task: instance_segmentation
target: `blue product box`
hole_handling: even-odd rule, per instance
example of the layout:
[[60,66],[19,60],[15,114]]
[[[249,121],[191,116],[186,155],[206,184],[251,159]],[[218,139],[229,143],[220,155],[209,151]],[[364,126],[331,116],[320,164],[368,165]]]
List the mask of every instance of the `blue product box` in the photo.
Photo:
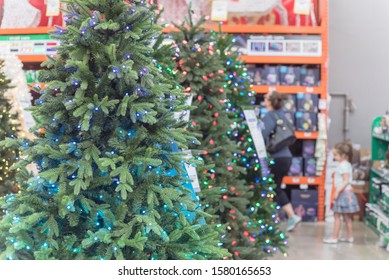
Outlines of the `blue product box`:
[[296,104],[296,95],[292,94],[288,95],[287,94],[287,98],[288,99],[284,100],[284,110],[290,112],[295,112],[297,107]]
[[301,157],[294,157],[293,156],[292,161],[288,174],[290,176],[303,176],[303,158]]
[[317,113],[311,112],[305,112],[297,111],[295,115],[295,120],[296,124],[295,125],[296,131],[309,132],[317,131],[317,124],[318,122],[317,117]]
[[280,84],[282,85],[295,86],[299,86],[300,84],[300,67],[296,66],[287,66],[283,65],[279,67],[280,77]]
[[271,66],[267,65],[264,67],[263,76],[264,84],[267,85],[279,85],[279,75],[278,66]]
[[304,222],[312,222],[317,221],[318,203],[318,194],[316,190],[304,190],[294,189],[291,193],[291,203],[294,210],[296,214],[300,216]]
[[304,176],[311,177],[316,176],[316,162],[317,164],[316,158],[312,157],[313,158],[304,158]]
[[298,93],[296,95],[296,99],[297,109],[298,111],[313,112],[318,112],[319,96],[318,94]]
[[320,86],[320,71],[319,67],[309,66],[305,66],[300,68],[300,85],[303,86],[310,86],[308,87],[316,86]]
[[315,154],[316,142],[315,140],[305,140],[303,141],[302,142],[302,156],[305,158],[309,158],[314,157]]

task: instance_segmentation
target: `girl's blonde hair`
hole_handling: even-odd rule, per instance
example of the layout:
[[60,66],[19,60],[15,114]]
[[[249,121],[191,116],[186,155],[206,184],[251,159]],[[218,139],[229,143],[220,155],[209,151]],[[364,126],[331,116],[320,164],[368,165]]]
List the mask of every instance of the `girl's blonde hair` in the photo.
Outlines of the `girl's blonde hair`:
[[347,142],[343,142],[335,145],[334,148],[340,155],[345,155],[347,158],[349,162],[351,162],[353,155],[353,148],[351,144]]

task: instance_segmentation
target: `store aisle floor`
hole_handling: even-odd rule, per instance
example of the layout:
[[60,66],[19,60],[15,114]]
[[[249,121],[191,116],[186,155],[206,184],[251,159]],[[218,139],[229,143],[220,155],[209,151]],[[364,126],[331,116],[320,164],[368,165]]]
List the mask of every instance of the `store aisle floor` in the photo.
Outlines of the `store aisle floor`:
[[354,231],[354,243],[349,243],[327,244],[322,243],[322,238],[331,235],[333,226],[333,222],[315,223],[301,223],[293,232],[288,233],[289,239],[289,246],[287,250],[288,256],[284,257],[280,254],[270,260],[389,260],[389,252],[377,245],[379,238],[366,224],[362,222],[354,221],[353,227]]

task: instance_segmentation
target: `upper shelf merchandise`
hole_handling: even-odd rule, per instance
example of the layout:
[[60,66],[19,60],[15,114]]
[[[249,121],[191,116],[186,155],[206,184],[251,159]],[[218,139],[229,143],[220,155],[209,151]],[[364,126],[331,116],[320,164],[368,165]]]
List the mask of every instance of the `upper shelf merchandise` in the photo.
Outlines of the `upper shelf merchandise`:
[[[253,0],[230,0],[224,1],[202,0],[190,1],[192,0],[155,0],[151,2],[157,3],[160,7],[164,9],[164,13],[161,18],[161,22],[169,22],[172,18],[176,22],[182,22],[190,3],[192,2],[192,9],[197,16],[210,15],[210,20],[224,21],[227,25],[269,25],[296,26],[317,26],[319,21],[318,0],[312,0],[311,4],[308,9],[303,11],[298,9],[297,5],[299,1],[283,0],[251,1]],[[217,9],[218,13],[211,13]]]
[[4,29],[5,28],[9,29],[16,28],[29,28],[44,27],[64,24],[59,1],[35,0],[15,0],[11,1],[7,0],[0,0],[0,7],[1,21],[0,28]]

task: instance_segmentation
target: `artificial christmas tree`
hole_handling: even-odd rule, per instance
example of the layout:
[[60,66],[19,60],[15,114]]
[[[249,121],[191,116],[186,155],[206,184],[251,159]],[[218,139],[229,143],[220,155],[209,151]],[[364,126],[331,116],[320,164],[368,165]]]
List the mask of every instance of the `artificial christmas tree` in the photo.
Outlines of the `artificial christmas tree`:
[[[157,68],[153,58],[152,40],[160,34],[160,27],[155,24],[155,15],[142,1],[108,0],[66,0],[69,11],[66,16],[68,28],[57,27],[53,35],[61,41],[57,58],[50,58],[45,64],[48,70],[41,73],[41,81],[47,84],[32,112],[37,121],[36,131],[37,139],[30,141],[20,140],[27,158],[17,164],[27,183],[27,188],[19,195],[7,197],[3,205],[6,214],[0,224],[0,257],[10,259],[216,259],[229,255],[226,250],[218,246],[218,233],[212,230],[210,226],[201,223],[197,202],[190,195],[191,190],[187,189],[188,179],[182,167],[183,155],[174,150],[187,148],[188,143],[197,143],[197,139],[183,129],[185,123],[176,121],[173,114],[187,108],[180,101],[183,94],[174,88]],[[39,175],[31,178],[25,170],[25,166],[32,162],[38,164]],[[5,144],[10,145],[15,142],[9,139]]]
[[[18,120],[18,115],[13,112],[13,107],[9,100],[6,96],[6,92],[10,89],[10,80],[8,80],[4,73],[4,61],[0,61],[0,141],[5,140],[7,137],[16,138],[19,131],[20,124]],[[14,146],[8,147],[0,147],[0,196],[11,193],[14,193],[18,191],[18,185],[15,178],[15,170],[11,170],[12,165],[17,162],[20,155],[18,148]]]
[[255,98],[255,92],[251,91],[251,86],[245,64],[241,60],[238,52],[232,50],[234,41],[234,36],[212,31],[216,44],[216,48],[219,52],[226,69],[227,103],[229,114],[233,124],[232,128],[227,133],[232,140],[237,144],[237,148],[234,154],[233,162],[246,169],[247,173],[241,175],[246,182],[254,191],[249,208],[250,213],[250,217],[257,221],[251,225],[255,232],[256,247],[263,249],[264,257],[271,255],[278,251],[284,252],[284,248],[286,244],[285,235],[279,228],[279,221],[277,205],[273,200],[275,193],[273,189],[274,183],[271,175],[268,170],[268,164],[271,164],[266,157],[260,157],[254,143],[255,139],[251,135],[248,123],[245,118],[244,110],[254,110]]
[[255,231],[251,224],[255,222],[247,214],[249,202],[254,192],[245,181],[243,175],[245,171],[245,167],[240,167],[233,162],[233,152],[237,150],[236,143],[227,137],[227,133],[231,128],[232,122],[227,111],[227,87],[225,81],[225,67],[214,45],[213,39],[201,26],[206,21],[202,18],[194,24],[190,10],[184,24],[176,25],[180,32],[172,32],[171,36],[176,43],[177,51],[177,68],[181,75],[181,84],[189,96],[193,95],[193,104],[196,108],[191,111],[188,130],[201,135],[201,148],[193,147],[193,155],[205,164],[198,168],[201,188],[200,196],[202,205],[207,213],[212,214],[212,218],[208,219],[209,223],[218,226],[222,237],[223,246],[228,249],[235,259],[254,259],[261,258],[261,249],[255,248]]

